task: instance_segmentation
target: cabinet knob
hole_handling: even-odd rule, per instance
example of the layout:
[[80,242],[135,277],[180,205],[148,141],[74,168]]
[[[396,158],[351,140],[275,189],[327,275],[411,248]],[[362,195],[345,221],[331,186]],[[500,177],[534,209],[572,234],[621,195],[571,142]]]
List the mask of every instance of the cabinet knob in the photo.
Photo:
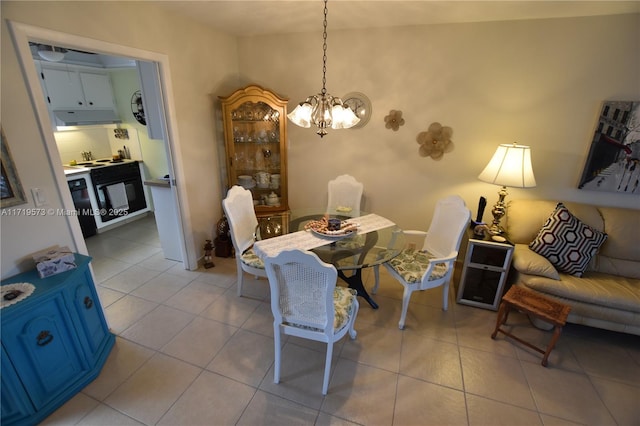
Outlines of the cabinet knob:
[[86,309],[90,309],[93,305],[93,303],[92,299],[88,296],[87,295],[84,299],[84,304]]
[[38,334],[37,339],[37,345],[42,347],[48,345],[53,340],[53,336],[50,332],[49,330],[43,330]]
[[78,100],[78,105],[83,105],[83,102],[79,101]]
[[89,102],[89,105],[93,105],[93,102]]

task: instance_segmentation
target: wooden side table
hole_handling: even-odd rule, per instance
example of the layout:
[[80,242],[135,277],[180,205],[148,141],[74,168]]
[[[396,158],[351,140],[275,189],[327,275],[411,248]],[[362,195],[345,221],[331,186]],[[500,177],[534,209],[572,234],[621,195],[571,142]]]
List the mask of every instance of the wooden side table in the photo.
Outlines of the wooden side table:
[[[552,300],[524,287],[513,285],[502,299],[498,313],[496,327],[490,338],[494,339],[499,331],[530,348],[544,354],[541,364],[546,367],[548,362],[548,358],[558,339],[564,326],[571,307],[562,303]],[[509,332],[500,327],[506,323],[509,312],[513,309],[515,309],[555,325],[553,335],[545,351],[544,350],[515,336]]]

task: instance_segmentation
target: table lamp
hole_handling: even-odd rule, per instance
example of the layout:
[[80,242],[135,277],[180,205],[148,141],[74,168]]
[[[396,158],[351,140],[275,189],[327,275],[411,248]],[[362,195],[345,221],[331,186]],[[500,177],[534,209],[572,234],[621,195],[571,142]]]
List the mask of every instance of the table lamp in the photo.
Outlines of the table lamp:
[[488,164],[478,177],[479,180],[490,183],[503,186],[498,193],[499,198],[492,210],[494,220],[488,232],[494,235],[498,235],[504,232],[500,225],[500,221],[506,212],[506,205],[504,201],[507,194],[507,187],[528,188],[536,186],[536,183],[531,162],[531,151],[529,146],[520,145],[513,143],[512,145],[506,144],[500,144],[494,155]]

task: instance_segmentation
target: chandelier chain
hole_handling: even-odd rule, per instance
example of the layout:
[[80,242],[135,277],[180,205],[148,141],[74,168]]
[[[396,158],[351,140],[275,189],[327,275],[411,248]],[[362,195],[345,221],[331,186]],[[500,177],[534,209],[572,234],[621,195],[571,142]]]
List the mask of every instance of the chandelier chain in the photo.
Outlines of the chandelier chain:
[[328,0],[324,0],[324,10],[323,33],[323,65],[322,92],[321,90],[322,95],[326,95],[326,77],[327,47],[327,19],[328,9],[327,4]]

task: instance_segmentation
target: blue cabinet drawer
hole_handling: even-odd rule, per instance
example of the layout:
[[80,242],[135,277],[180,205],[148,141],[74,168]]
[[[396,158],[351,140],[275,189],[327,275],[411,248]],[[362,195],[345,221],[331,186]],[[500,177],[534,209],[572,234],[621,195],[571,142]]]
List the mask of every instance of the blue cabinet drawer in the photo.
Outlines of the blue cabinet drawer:
[[20,372],[20,378],[35,408],[41,408],[62,390],[74,384],[75,380],[89,367],[83,356],[81,347],[74,329],[74,325],[68,313],[62,293],[58,293],[33,307],[29,314],[2,321],[2,343],[16,370]]

